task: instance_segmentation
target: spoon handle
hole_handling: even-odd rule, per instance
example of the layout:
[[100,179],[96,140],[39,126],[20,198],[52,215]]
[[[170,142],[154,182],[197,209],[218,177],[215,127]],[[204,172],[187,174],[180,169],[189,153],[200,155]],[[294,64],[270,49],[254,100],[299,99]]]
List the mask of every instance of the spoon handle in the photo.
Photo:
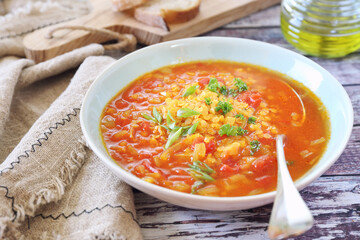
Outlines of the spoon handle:
[[283,145],[284,135],[279,135],[276,139],[277,158],[278,166],[278,175],[277,190],[268,228],[268,232],[270,239],[282,239],[287,237],[300,235],[311,228],[313,224],[313,218],[310,211],[296,188],[288,171],[284,153]]

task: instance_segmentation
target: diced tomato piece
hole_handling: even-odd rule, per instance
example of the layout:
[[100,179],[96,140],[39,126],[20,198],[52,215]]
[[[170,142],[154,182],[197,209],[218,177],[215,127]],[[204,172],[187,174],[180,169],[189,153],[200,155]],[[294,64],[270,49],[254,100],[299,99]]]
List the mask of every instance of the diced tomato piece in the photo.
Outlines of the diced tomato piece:
[[256,91],[246,91],[238,95],[237,100],[243,102],[245,102],[252,107],[256,109],[260,104],[262,100],[261,97],[260,93]]
[[218,140],[222,140],[228,137],[226,134],[225,134],[221,136],[220,135],[219,133],[217,137]]
[[[187,176],[189,175],[188,172],[183,169],[177,168],[178,169],[173,169],[171,170],[171,174],[172,176],[176,175],[180,175]],[[187,163],[186,166],[187,168]]]
[[122,156],[118,153],[115,151],[111,151],[110,154],[113,159],[117,160],[121,160],[122,158]]
[[257,158],[257,159],[253,161],[252,165],[255,171],[262,171],[275,170],[275,166],[276,158],[273,156],[268,155],[264,155]]
[[277,176],[273,175],[275,176],[266,175],[264,176],[262,176],[255,179],[256,181],[260,183],[260,185],[264,186],[268,186],[271,182],[272,184],[272,179]]
[[220,173],[225,174],[229,174],[233,173],[233,168],[226,164],[222,164],[224,165],[221,165],[220,169]]
[[222,163],[227,165],[231,167],[236,167],[240,168],[239,164],[239,160],[237,156],[231,156],[227,154],[223,154],[225,155],[222,155],[221,160]]
[[219,172],[222,178],[223,177],[229,176],[238,172],[239,171],[239,167],[237,166],[231,167],[227,164],[222,164],[219,170]]
[[155,173],[160,172],[152,166],[151,165],[147,160],[144,160],[142,164],[146,169],[153,173]]
[[205,143],[206,150],[206,154],[207,154],[215,152],[216,148],[216,144],[214,140],[212,138],[209,142]]
[[131,123],[131,119],[129,118],[125,118],[121,116],[118,116],[115,120],[116,125],[118,126],[122,126],[122,127],[127,125]]
[[172,177],[172,178],[168,180],[171,180],[173,182],[181,182],[186,184],[191,185],[195,182],[194,178],[190,176],[174,176],[176,177]]
[[191,146],[190,147],[193,151],[194,149],[196,144],[203,143],[204,141],[204,137],[203,136],[195,138]]
[[259,140],[261,144],[266,145],[275,144],[275,139],[273,138],[260,138]]
[[134,88],[132,89],[132,93],[134,94],[142,91],[142,88],[139,86],[138,85],[134,86]]
[[207,154],[215,152],[216,148],[216,144],[214,140],[212,139],[208,142],[204,142],[204,137],[200,136],[202,137],[199,137],[195,138],[191,146],[190,145],[190,149],[194,150],[196,144],[203,143],[205,143],[206,153]]
[[155,78],[154,78],[150,80],[145,82],[144,87],[144,88],[151,89],[156,88],[158,85],[163,83],[162,81]]
[[199,78],[198,81],[198,83],[200,87],[200,89],[204,89],[207,84],[209,84],[210,79],[208,78]]
[[150,123],[148,121],[144,121],[139,124],[141,130],[147,132],[151,131],[150,130]]
[[141,164],[140,164],[135,167],[134,168],[131,172],[137,176],[141,178],[145,176],[145,167]]
[[141,153],[137,156],[139,156],[139,159],[150,159],[152,157],[152,153],[148,152],[144,152],[142,153]]
[[225,84],[225,81],[221,78],[215,78],[217,79],[219,83],[221,83]]
[[126,101],[122,99],[118,99],[115,103],[116,108],[119,110],[126,108],[129,106],[129,103]]

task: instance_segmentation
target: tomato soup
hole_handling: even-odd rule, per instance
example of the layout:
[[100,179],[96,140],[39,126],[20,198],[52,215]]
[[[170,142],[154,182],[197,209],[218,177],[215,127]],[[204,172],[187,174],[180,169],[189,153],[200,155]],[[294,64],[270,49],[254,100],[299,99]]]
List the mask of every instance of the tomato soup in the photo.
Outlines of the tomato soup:
[[101,119],[100,128],[105,146],[113,159],[125,169],[145,181],[167,188],[187,193],[209,196],[229,197],[259,194],[275,190],[277,178],[277,167],[275,137],[279,134],[285,134],[285,154],[289,170],[294,181],[305,174],[319,159],[325,150],[329,137],[329,118],[325,108],[317,97],[307,88],[283,75],[261,67],[242,63],[223,61],[199,61],[164,67],[142,75],[115,96],[104,109]]

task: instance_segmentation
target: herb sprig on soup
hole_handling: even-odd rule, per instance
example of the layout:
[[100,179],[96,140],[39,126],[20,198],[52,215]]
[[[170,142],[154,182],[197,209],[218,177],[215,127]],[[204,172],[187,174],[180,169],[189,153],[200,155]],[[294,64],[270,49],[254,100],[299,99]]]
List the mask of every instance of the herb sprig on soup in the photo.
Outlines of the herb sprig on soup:
[[286,134],[285,153],[290,173],[294,181],[302,176],[316,163],[325,150],[329,135],[329,119],[325,108],[317,97],[310,90],[280,74],[261,67],[241,63],[222,61],[200,61],[163,67],[141,76],[133,82],[110,101],[104,110],[100,126],[105,145],[112,158],[125,169],[145,181],[174,190],[198,195],[227,197],[260,194],[276,189],[277,172],[275,138],[279,134]]

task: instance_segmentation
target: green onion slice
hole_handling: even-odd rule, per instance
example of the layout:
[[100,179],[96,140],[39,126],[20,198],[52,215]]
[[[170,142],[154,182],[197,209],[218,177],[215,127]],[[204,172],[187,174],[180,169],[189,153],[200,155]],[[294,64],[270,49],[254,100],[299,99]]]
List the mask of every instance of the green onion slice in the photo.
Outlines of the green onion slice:
[[143,117],[147,120],[148,120],[152,121],[157,122],[157,120],[151,116],[147,114],[143,113],[142,112],[142,117]]
[[200,115],[201,113],[191,109],[187,108],[181,108],[183,109],[179,109],[177,112],[177,116],[179,117],[183,117],[184,118],[196,115]]
[[167,149],[168,148],[178,140],[182,134],[183,130],[184,129],[180,127],[180,128],[176,130],[174,128],[174,130],[170,132],[167,143],[166,142],[165,149]]
[[182,96],[182,97],[186,97],[195,93],[197,88],[199,88],[199,86],[195,85],[196,86],[192,86],[188,88],[187,89],[183,95]]
[[200,122],[197,122],[191,126],[186,133],[186,135],[190,135],[194,133],[196,130],[199,123]]
[[162,117],[158,111],[157,111],[156,107],[153,107],[153,115],[156,120],[159,124],[162,122]]

